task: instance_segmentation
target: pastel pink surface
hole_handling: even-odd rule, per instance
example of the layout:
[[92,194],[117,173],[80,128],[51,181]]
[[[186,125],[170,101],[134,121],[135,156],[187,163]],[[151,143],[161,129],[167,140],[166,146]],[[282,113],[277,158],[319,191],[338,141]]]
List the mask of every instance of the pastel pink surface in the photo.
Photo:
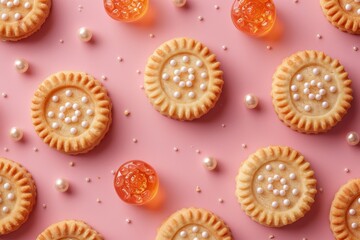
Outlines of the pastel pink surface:
[[[106,14],[101,1],[88,1],[82,0],[66,1],[54,0],[51,15],[40,31],[28,39],[15,43],[0,42],[1,81],[0,91],[8,94],[7,98],[0,97],[1,120],[0,143],[0,155],[22,163],[34,176],[38,189],[38,203],[28,222],[16,232],[0,238],[4,240],[34,239],[42,230],[54,222],[65,219],[83,219],[102,233],[106,239],[155,239],[157,229],[169,215],[180,208],[193,206],[209,209],[223,218],[232,230],[234,239],[266,239],[272,234],[278,239],[294,240],[299,239],[332,239],[328,221],[330,204],[337,189],[348,180],[360,176],[360,148],[348,146],[345,139],[346,133],[352,130],[360,132],[360,114],[357,99],[360,88],[360,70],[358,66],[360,51],[354,51],[353,46],[360,46],[359,37],[340,32],[327,21],[323,15],[318,1],[301,0],[297,3],[279,0],[275,1],[278,18],[275,30],[281,34],[275,39],[256,39],[239,32],[232,24],[230,16],[231,1],[209,0],[205,1],[189,0],[186,8],[177,9],[170,0],[152,0],[147,18],[151,22],[144,24],[136,23],[128,24],[114,21]],[[103,83],[108,89],[113,102],[113,124],[108,134],[100,145],[88,154],[76,156],[69,156],[48,148],[35,133],[30,119],[30,101],[37,86],[49,75],[60,70],[79,70],[87,72],[100,79],[103,74],[108,78]],[[274,112],[270,95],[272,75],[283,58],[297,51],[306,49],[321,50],[340,60],[353,80],[354,102],[349,114],[331,132],[316,136],[305,135],[292,131],[281,123]],[[257,149],[269,145],[288,145],[300,151],[312,165],[323,192],[319,192],[312,210],[302,219],[295,224],[279,229],[273,229],[261,226],[248,218],[241,209],[235,198],[235,177],[241,162]],[[201,119],[191,122],[181,122],[165,118],[153,109],[142,90],[143,72],[148,56],[164,41],[181,36],[191,37],[203,42],[216,54],[224,72],[224,90],[216,107]],[[162,203],[153,208],[127,205],[118,198],[113,188],[113,176],[110,170],[116,170],[123,162],[134,159],[145,160],[157,170],[160,180]],[[248,93],[254,93],[260,98],[260,107],[255,110],[247,110],[243,104],[243,96]],[[18,57],[26,58],[30,64],[30,71],[26,74],[18,74],[13,67],[13,62]],[[216,157],[219,163],[218,171],[210,172],[202,167],[201,160],[208,155]],[[93,31],[94,41],[86,44],[77,38],[77,29],[84,26]],[[71,190],[67,193],[57,192],[53,185],[58,176],[70,180]],[[24,129],[25,136],[22,142],[13,142],[8,136],[8,131],[13,125]],[[126,108],[132,113],[128,118],[122,114]],[[195,192],[196,186],[201,186],[202,193]],[[131,225],[125,222],[126,218],[132,219]],[[118,56],[124,58],[123,62],[116,61]],[[242,143],[248,144],[246,150],[241,147]],[[74,167],[68,166],[71,161],[76,162]],[[85,177],[92,178],[90,183],[85,181]],[[322,39],[317,39],[316,34],[322,34]],[[198,21],[198,16],[203,16],[203,21]],[[344,173],[344,168],[350,169],[349,173]],[[272,50],[267,50],[266,45],[272,46]],[[223,203],[218,202],[219,198],[225,199]],[[43,209],[42,204],[46,204],[47,208]]]

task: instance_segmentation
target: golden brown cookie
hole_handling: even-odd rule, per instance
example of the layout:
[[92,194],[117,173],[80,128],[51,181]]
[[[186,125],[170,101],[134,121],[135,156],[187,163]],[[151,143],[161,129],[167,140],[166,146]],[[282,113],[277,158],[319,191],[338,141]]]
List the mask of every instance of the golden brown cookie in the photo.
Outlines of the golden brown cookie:
[[246,159],[242,164],[236,179],[236,195],[240,204],[245,213],[255,221],[263,225],[271,227],[281,227],[292,223],[303,217],[310,209],[313,203],[316,192],[316,180],[314,177],[314,173],[309,164],[300,153],[288,147],[272,146],[260,149]]
[[336,125],[343,117],[347,112],[351,105],[352,97],[351,81],[348,77],[348,75],[343,66],[338,61],[331,58],[322,52],[316,51],[302,51],[296,53],[285,59],[277,69],[273,77],[272,89],[271,93],[275,110],[281,121],[294,130],[305,133],[316,133],[326,132]]
[[16,41],[27,37],[38,31],[45,21],[48,16],[50,12],[51,4],[51,0],[0,0],[0,39],[12,41]]
[[336,194],[331,206],[330,213],[330,226],[332,231],[334,235],[337,240],[356,240],[360,239],[360,183],[360,179],[353,179],[341,187]]
[[84,153],[89,151],[99,144],[107,132],[111,123],[111,102],[106,90],[101,83],[86,73],[78,72],[64,71],[49,76],[39,87],[35,93],[32,101],[31,110],[32,120],[36,131],[45,143],[58,150],[70,154],[75,154]]
[[164,43],[150,56],[145,70],[144,85],[146,94],[154,108],[164,115],[179,120],[190,120],[199,118],[205,114],[214,107],[221,93],[223,84],[222,75],[220,68],[220,64],[216,59],[215,55],[210,52],[210,50],[201,43],[195,40],[187,38],[177,38]]
[[10,160],[4,158],[0,158],[0,235],[6,234],[17,230],[22,224],[26,222],[31,212],[36,201],[36,187],[33,179],[30,173],[23,167],[19,164]]
[[83,221],[73,220],[66,220],[53,224],[47,228],[38,236],[36,240],[103,240],[103,238],[98,232],[93,229]]
[[182,209],[176,212],[169,217],[162,225],[158,230],[156,240],[179,240],[183,239],[196,240],[202,239],[219,240],[231,240],[232,238],[230,230],[221,219],[214,214],[204,209],[196,208],[188,208],[186,209]]
[[323,12],[330,23],[341,30],[349,33],[356,34],[360,34],[360,0],[321,0],[320,2]]

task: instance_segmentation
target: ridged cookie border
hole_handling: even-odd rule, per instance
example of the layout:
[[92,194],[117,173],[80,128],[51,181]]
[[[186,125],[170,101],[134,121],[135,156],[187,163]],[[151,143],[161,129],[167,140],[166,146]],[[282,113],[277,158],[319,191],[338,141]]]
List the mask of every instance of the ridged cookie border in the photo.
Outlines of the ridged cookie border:
[[[220,64],[216,59],[215,54],[212,54],[209,49],[200,42],[196,40],[188,38],[176,38],[165,42],[159,46],[149,58],[145,69],[144,84],[146,94],[154,108],[162,114],[168,117],[179,120],[192,120],[201,117],[214,107],[219,98],[222,91],[223,82],[222,77],[223,72],[220,69]],[[187,53],[195,55],[201,59],[208,68],[209,84],[206,93],[199,99],[191,103],[178,103],[169,98],[162,89],[161,84],[161,68],[173,55],[181,53]]]
[[22,19],[17,22],[9,22],[11,23],[3,22],[0,26],[0,39],[8,41],[17,41],[28,37],[38,31],[45,22],[50,13],[52,2],[52,0],[34,0],[33,6],[31,11]]
[[[76,154],[88,152],[98,145],[108,131],[112,121],[111,114],[112,105],[106,89],[102,86],[100,82],[90,75],[82,72],[63,71],[51,75],[40,84],[33,97],[31,107],[31,115],[33,124],[37,133],[43,141],[52,147],[60,151],[71,154]],[[90,96],[95,106],[95,112],[93,120],[87,131],[86,131],[80,135],[72,137],[66,137],[60,136],[54,132],[50,126],[46,122],[45,104],[46,100],[53,91],[68,87],[73,87],[80,88]]]
[[51,240],[69,237],[74,237],[80,240],[103,240],[103,237],[95,230],[86,223],[82,221],[78,220],[63,220],[65,221],[58,222],[51,225],[44,230],[36,239],[37,240]]
[[331,24],[336,27],[342,31],[347,32],[353,34],[360,34],[360,16],[358,17],[351,16],[340,6],[339,1],[340,0],[320,0],[320,4],[323,12],[326,17]]
[[232,240],[231,231],[221,219],[210,211],[200,208],[184,208],[174,213],[165,220],[159,229],[155,240],[168,240],[173,239],[175,234],[183,227],[187,225],[192,224],[201,225],[208,229],[212,234],[216,234],[215,238],[218,240]]
[[0,157],[0,175],[8,179],[14,185],[13,189],[16,189],[16,199],[15,208],[11,210],[9,214],[5,217],[0,219],[0,236],[17,230],[20,226],[26,222],[30,215],[36,202],[36,186],[31,174],[20,164],[8,159]]
[[334,237],[338,240],[357,240],[352,237],[351,231],[349,229],[347,225],[346,216],[348,212],[348,209],[350,205],[356,198],[360,197],[360,179],[352,179],[342,186],[335,195],[334,199],[331,205],[329,217],[330,223],[330,227],[333,233]]
[[[242,164],[236,177],[236,195],[241,207],[250,218],[263,225],[271,227],[281,227],[292,223],[303,217],[310,209],[316,194],[316,180],[314,176],[314,172],[311,168],[310,165],[299,152],[289,147],[284,146],[270,146],[268,147],[259,149],[248,157]],[[303,186],[307,189],[302,194],[297,204],[292,209],[285,212],[277,212],[270,211],[259,204],[258,205],[253,193],[252,185],[255,174],[259,167],[268,162],[269,162],[280,158],[295,167],[301,172]]]
[[[326,132],[335,126],[343,117],[347,112],[351,105],[352,97],[351,81],[348,77],[348,74],[338,60],[334,59],[319,51],[309,50],[298,52],[284,59],[282,63],[278,67],[273,76],[272,89],[271,93],[273,106],[280,120],[284,122],[288,126],[294,130],[304,133],[311,133],[315,134],[323,132]],[[336,105],[326,115],[320,116],[309,116],[301,114],[293,108],[291,103],[290,84],[292,78],[301,67],[314,64],[324,65],[332,69],[336,75],[339,97]]]

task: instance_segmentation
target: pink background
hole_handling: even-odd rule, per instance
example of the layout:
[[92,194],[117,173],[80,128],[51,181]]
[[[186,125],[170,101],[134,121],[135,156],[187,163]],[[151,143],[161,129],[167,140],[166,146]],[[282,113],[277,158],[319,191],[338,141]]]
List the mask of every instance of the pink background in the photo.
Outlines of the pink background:
[[[209,209],[223,218],[232,230],[234,239],[266,239],[272,234],[278,239],[288,240],[307,239],[333,239],[328,222],[329,209],[333,196],[338,188],[348,180],[359,176],[360,170],[359,160],[360,148],[348,146],[345,137],[347,132],[353,130],[360,132],[360,114],[357,99],[360,88],[360,51],[354,51],[353,46],[360,46],[359,37],[341,32],[329,24],[323,15],[318,0],[301,0],[297,3],[291,0],[276,0],[278,19],[272,38],[256,39],[242,34],[232,24],[229,12],[232,2],[222,0],[188,0],[188,7],[179,9],[174,7],[170,0],[151,0],[150,10],[146,17],[147,22],[129,24],[113,21],[104,11],[102,1],[88,0],[54,0],[51,15],[40,31],[28,39],[15,43],[0,42],[0,56],[1,70],[0,91],[8,94],[7,98],[0,97],[0,155],[22,163],[34,176],[38,189],[38,203],[26,224],[14,233],[0,237],[3,240],[33,239],[47,226],[60,220],[73,218],[85,220],[108,239],[155,239],[156,230],[169,215],[180,208],[194,206]],[[59,70],[78,70],[85,71],[100,79],[103,74],[108,78],[103,83],[109,90],[113,103],[113,125],[102,143],[90,153],[78,156],[68,156],[49,148],[34,132],[30,117],[30,101],[37,86],[49,75]],[[272,74],[283,58],[297,51],[307,49],[321,50],[342,62],[352,79],[355,100],[349,113],[338,126],[328,133],[316,136],[300,134],[285,127],[277,118],[272,106],[270,94]],[[302,152],[315,170],[319,185],[324,190],[317,195],[315,206],[305,217],[296,223],[280,229],[266,228],[252,221],[243,213],[234,196],[236,175],[241,161],[257,149],[269,145],[288,145]],[[160,43],[182,35],[200,40],[216,53],[224,71],[224,91],[215,109],[201,119],[190,122],[181,122],[165,118],[153,109],[141,88],[146,59]],[[126,205],[114,193],[112,171],[124,162],[133,159],[142,159],[151,164],[158,172],[161,183],[161,192],[158,206],[151,207]],[[247,110],[242,103],[244,95],[251,92],[260,98],[260,107],[255,110]],[[18,56],[29,60],[31,70],[26,74],[18,74],[13,67],[13,62]],[[207,155],[217,157],[219,164],[218,171],[210,172],[202,167],[201,160]],[[77,38],[77,29],[83,26],[90,28],[94,33],[93,43],[84,43]],[[72,190],[67,193],[59,193],[53,186],[57,177],[64,177],[70,181]],[[20,142],[13,142],[7,134],[12,125],[24,129],[24,139]],[[130,110],[131,116],[125,117],[122,112],[126,109]],[[194,192],[197,185],[203,189],[201,193]],[[119,56],[125,60],[120,63],[115,59]],[[125,222],[126,218],[132,219],[131,225]],[[92,178],[90,184],[85,181],[86,177]],[[199,21],[197,16],[203,16],[205,21]],[[71,161],[76,162],[74,167],[68,166]],[[349,168],[351,173],[345,173],[343,168]],[[321,34],[323,38],[318,40],[316,34]],[[174,152],[173,147],[178,147],[180,151]],[[224,203],[218,203],[219,198],[224,199]],[[266,45],[272,46],[272,50],[267,50]],[[247,150],[240,146],[247,143]],[[219,5],[220,9],[216,10],[213,5]],[[84,8],[79,11],[79,4]]]

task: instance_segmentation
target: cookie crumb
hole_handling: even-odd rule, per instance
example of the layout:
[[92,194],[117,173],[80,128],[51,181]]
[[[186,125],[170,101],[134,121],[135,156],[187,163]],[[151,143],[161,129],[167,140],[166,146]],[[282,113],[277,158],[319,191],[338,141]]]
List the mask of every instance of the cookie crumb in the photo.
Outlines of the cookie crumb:
[[269,235],[269,239],[275,239],[275,236],[273,235]]
[[7,94],[3,92],[2,94],[1,92],[1,94],[3,98],[7,98],[8,95]]
[[221,198],[219,198],[218,201],[219,203],[223,203],[225,201]]
[[220,7],[218,5],[214,5],[214,8],[217,10],[219,10]]
[[202,153],[201,152],[199,149],[197,149],[194,151],[198,154]]
[[267,50],[272,50],[272,47],[269,45],[266,46]]
[[40,150],[36,147],[33,148],[34,152],[38,152]]
[[294,0],[294,3],[298,3],[298,0]]
[[113,175],[115,175],[115,171],[113,170],[112,170],[109,172]]
[[90,181],[91,183],[91,179],[87,177],[86,176],[85,181],[89,183]]
[[176,152],[180,151],[179,150],[177,147],[175,147],[172,149]]
[[131,222],[132,224],[132,220],[127,218],[125,219],[126,223],[130,224]]
[[47,208],[47,205],[46,204],[42,204],[42,208],[45,209]]
[[101,203],[102,202],[98,197],[96,200],[97,203]]
[[204,19],[202,16],[198,16],[198,20],[201,21],[205,20]]
[[303,236],[302,240],[308,240],[308,238],[304,237]]
[[4,147],[4,151],[7,152],[10,150],[6,147]]
[[356,51],[360,50],[359,49],[357,46],[353,46],[353,50]]
[[139,69],[137,70],[136,71],[137,74],[141,74],[141,72]]
[[118,63],[119,62],[123,62],[123,58],[119,56],[117,58]]
[[349,168],[345,168],[344,171],[345,173],[349,173],[350,171],[350,169]]
[[223,45],[222,48],[225,52],[228,48],[226,47],[228,46]]
[[150,38],[154,38],[156,36],[154,34],[150,33],[149,36]]
[[139,141],[135,138],[134,137],[132,141],[134,142],[132,143],[137,143]]
[[227,126],[225,124],[221,124],[221,127],[224,128]]
[[63,41],[65,40],[61,39],[58,41],[62,44],[65,42]]
[[144,86],[142,85],[138,86],[140,87],[140,89],[144,90]]
[[129,116],[131,114],[129,110],[124,110],[124,114],[125,116]]
[[199,186],[196,186],[195,190],[197,193],[201,193],[202,190],[201,189]]
[[102,75],[101,78],[103,81],[107,80],[107,77],[104,75]]
[[315,36],[319,39],[322,39],[322,35],[318,34]]
[[69,166],[71,167],[75,166],[75,163],[71,161],[70,163],[69,161]]
[[246,149],[247,148],[247,144],[243,144],[241,145],[243,149]]

